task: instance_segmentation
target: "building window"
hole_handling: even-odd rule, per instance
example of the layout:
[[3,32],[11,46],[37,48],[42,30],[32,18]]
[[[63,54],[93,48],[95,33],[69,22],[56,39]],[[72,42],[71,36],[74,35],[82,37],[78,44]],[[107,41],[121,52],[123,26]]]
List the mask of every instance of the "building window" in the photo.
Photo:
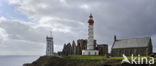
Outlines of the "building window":
[[90,52],[88,52],[88,55],[90,55]]

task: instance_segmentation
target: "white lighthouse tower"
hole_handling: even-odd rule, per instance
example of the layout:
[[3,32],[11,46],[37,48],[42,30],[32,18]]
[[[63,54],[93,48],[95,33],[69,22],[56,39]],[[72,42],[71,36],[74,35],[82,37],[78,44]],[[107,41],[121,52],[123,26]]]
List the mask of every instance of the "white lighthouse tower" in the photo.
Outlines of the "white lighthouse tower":
[[82,50],[82,55],[99,55],[99,51],[97,50],[95,50],[94,45],[94,22],[92,14],[90,14],[88,22],[88,37],[87,50]]
[[47,36],[46,38],[47,42],[46,55],[49,56],[53,56],[54,54],[53,41],[52,32],[50,37]]

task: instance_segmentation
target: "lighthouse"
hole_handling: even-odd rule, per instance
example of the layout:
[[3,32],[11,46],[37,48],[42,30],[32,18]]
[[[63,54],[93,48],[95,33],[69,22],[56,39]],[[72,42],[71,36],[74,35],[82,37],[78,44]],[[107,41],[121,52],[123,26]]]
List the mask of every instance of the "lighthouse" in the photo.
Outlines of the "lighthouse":
[[90,14],[88,22],[88,35],[87,46],[87,50],[82,50],[82,55],[99,55],[99,51],[97,50],[95,50],[94,45],[94,22],[92,14]]
[[93,46],[94,42],[94,22],[92,14],[90,14],[88,22],[88,40],[87,49],[89,50],[93,50],[94,48],[94,44]]
[[47,42],[46,55],[47,56],[53,56],[54,54],[53,39],[52,34],[51,32],[51,36],[47,36],[46,38]]

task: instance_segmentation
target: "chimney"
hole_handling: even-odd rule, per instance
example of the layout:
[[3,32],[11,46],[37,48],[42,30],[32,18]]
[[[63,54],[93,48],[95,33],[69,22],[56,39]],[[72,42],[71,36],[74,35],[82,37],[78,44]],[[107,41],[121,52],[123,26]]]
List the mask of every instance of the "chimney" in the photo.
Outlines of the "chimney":
[[118,40],[117,39],[115,34],[114,37],[114,41]]

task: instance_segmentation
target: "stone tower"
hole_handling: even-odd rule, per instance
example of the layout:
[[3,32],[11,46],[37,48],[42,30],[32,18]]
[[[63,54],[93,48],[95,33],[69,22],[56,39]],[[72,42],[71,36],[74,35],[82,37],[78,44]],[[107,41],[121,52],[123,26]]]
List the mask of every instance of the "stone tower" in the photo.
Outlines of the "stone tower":
[[99,55],[99,51],[97,50],[95,50],[94,45],[94,22],[92,14],[90,14],[88,22],[88,39],[87,43],[88,41],[87,46],[87,50],[82,50],[82,55]]
[[46,39],[47,43],[46,54],[48,56],[53,56],[54,54],[54,48],[53,43],[53,39],[52,34],[49,38],[47,35]]
[[72,46],[72,54],[75,55],[76,55],[76,45],[74,40],[73,39]]

